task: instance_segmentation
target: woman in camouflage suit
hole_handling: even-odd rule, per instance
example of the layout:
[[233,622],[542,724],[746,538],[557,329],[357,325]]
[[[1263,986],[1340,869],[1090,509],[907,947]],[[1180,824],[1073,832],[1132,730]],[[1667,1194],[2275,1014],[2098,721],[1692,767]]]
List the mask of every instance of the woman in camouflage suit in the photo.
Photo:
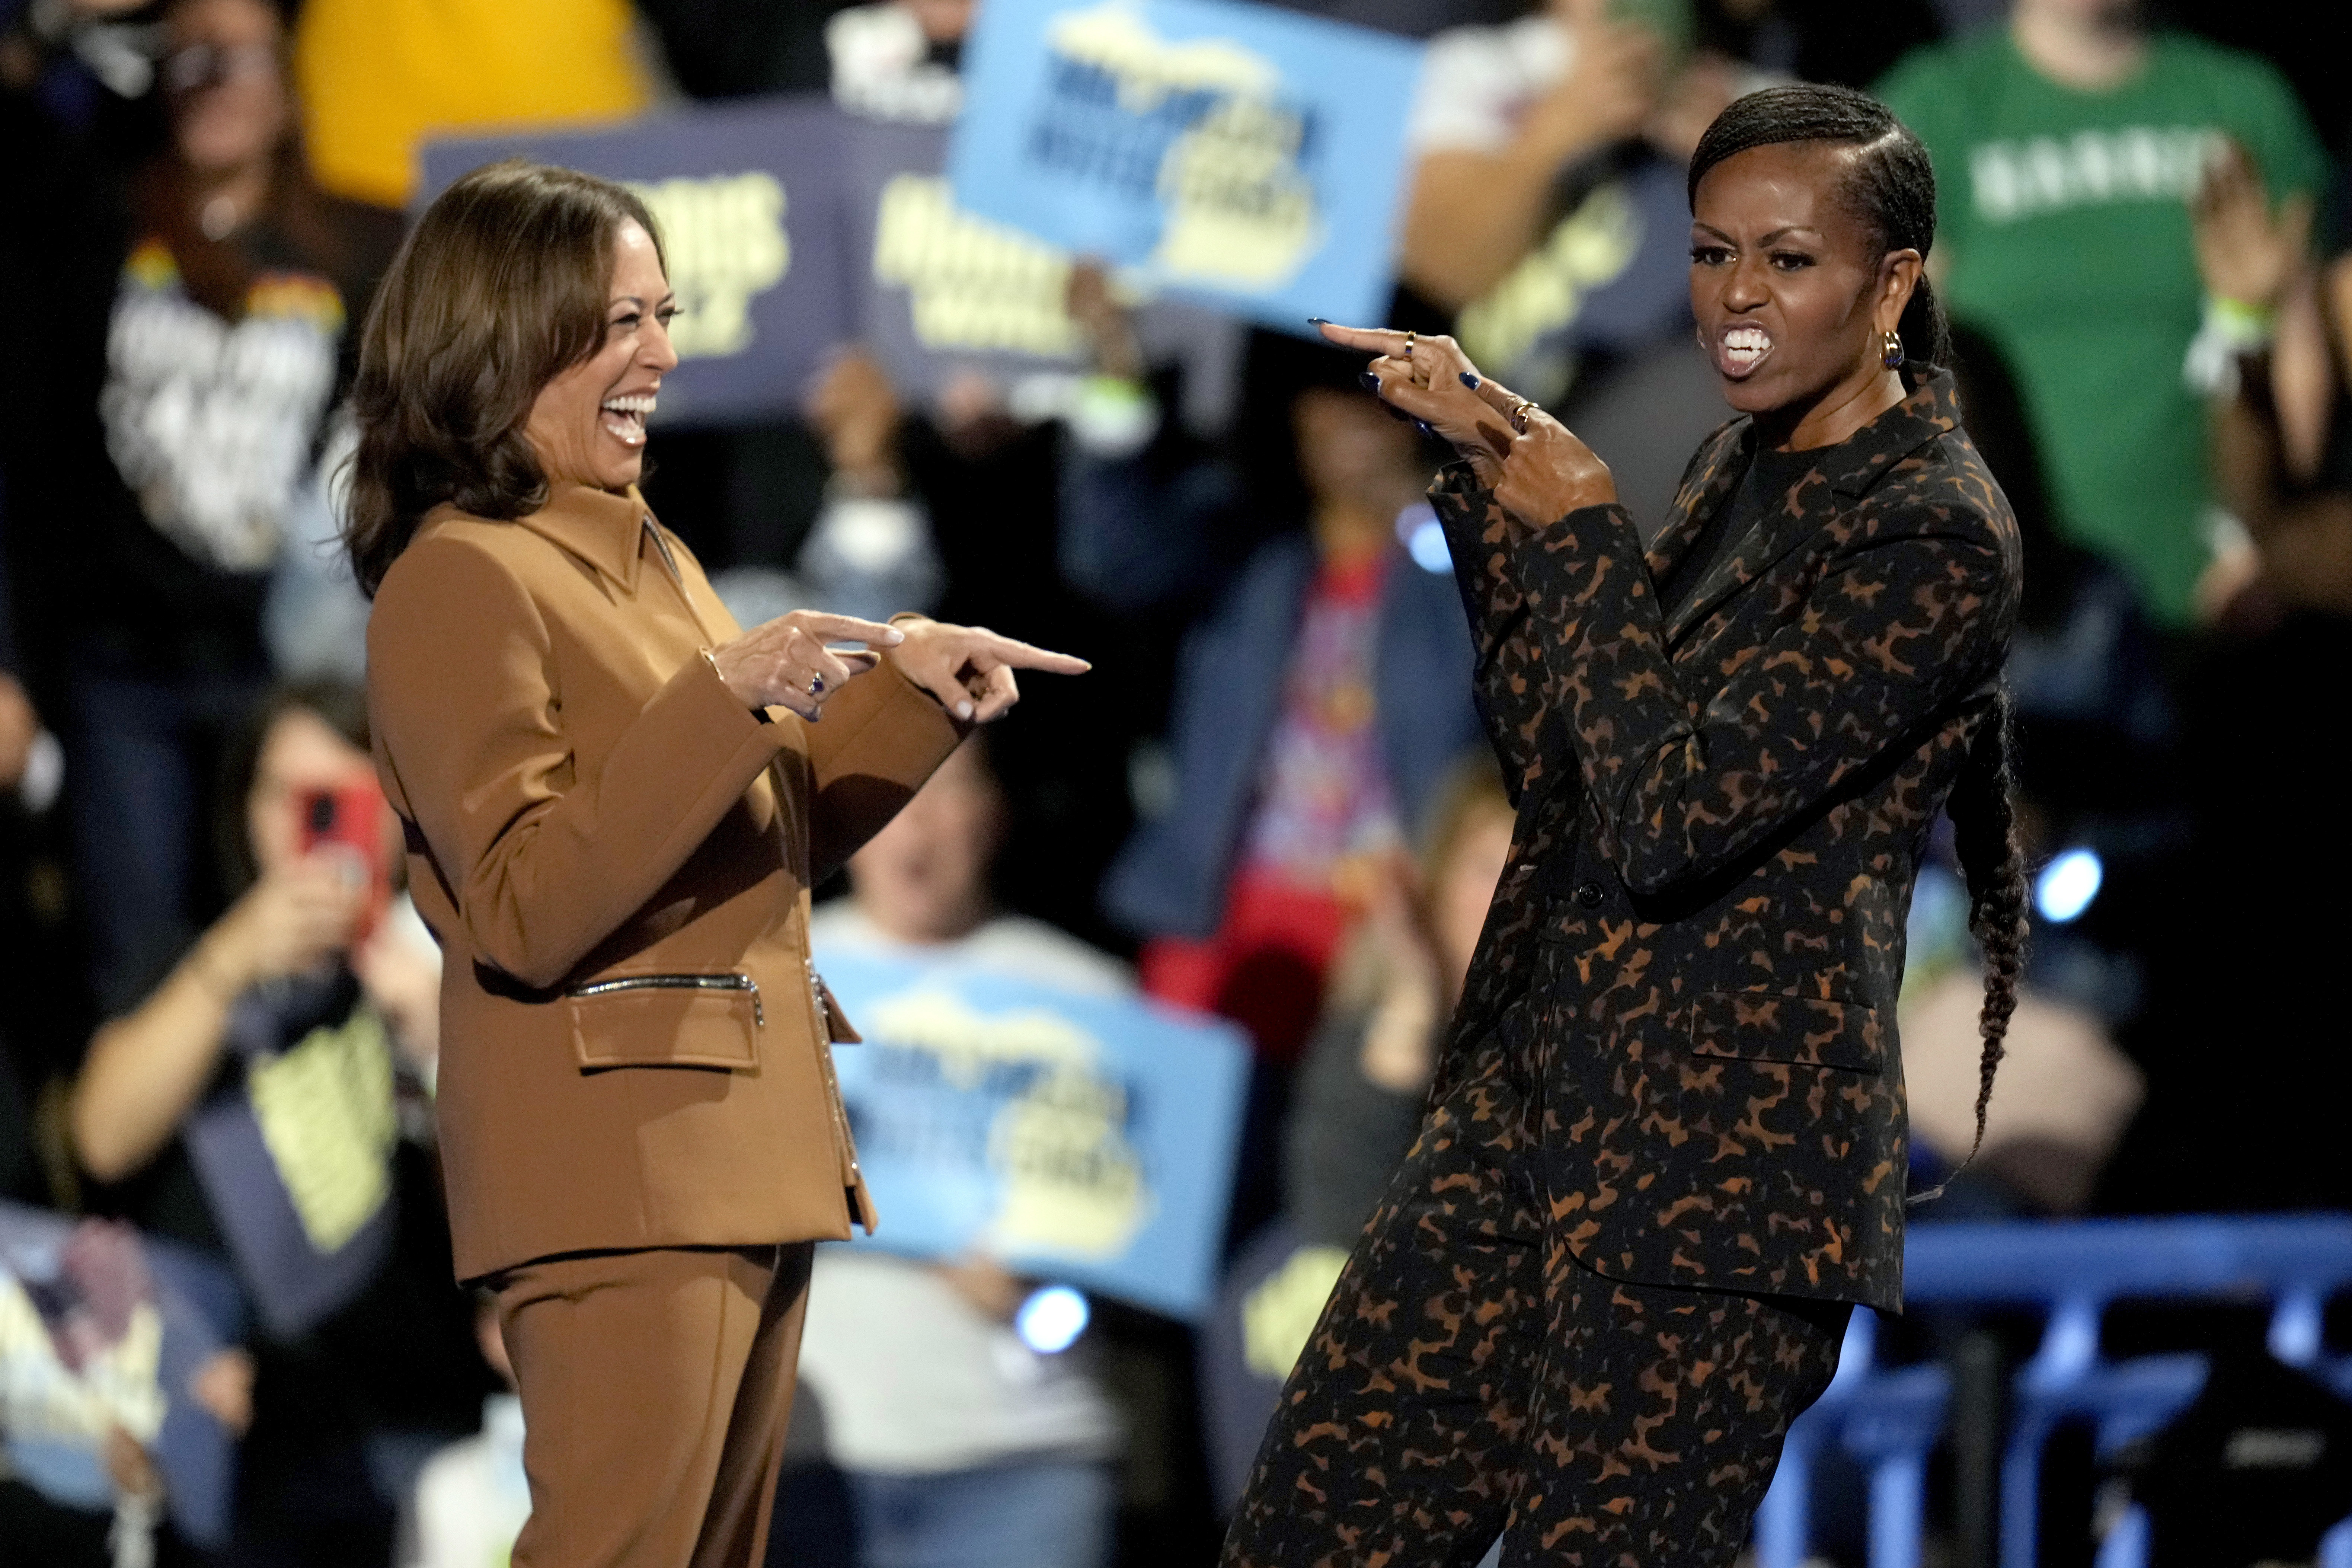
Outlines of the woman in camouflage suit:
[[1333,341],[1379,354],[1369,375],[1389,404],[1453,443],[1461,458],[1433,488],[1478,647],[1477,697],[1518,805],[1515,841],[1422,1128],[1291,1378],[1225,1549],[1228,1565],[1471,1564],[1501,1534],[1504,1564],[1729,1564],[1744,1541],[1790,1423],[1829,1384],[1852,1303],[1898,1306],[1907,1154],[1895,1013],[1914,875],[1939,809],[1951,809],[1988,963],[1983,1093],[2000,1053],[2023,934],[2024,881],[2010,828],[2001,670],[2020,588],[2012,513],[1962,427],[1923,265],[1933,238],[1934,180],[1924,148],[1880,104],[1845,89],[1793,86],[1740,100],[1711,127],[1692,164],[1694,315],[1736,417],[1700,448],[1662,531],[1645,552],[1601,461],[1558,422],[1477,374],[1450,339],[1327,327]]

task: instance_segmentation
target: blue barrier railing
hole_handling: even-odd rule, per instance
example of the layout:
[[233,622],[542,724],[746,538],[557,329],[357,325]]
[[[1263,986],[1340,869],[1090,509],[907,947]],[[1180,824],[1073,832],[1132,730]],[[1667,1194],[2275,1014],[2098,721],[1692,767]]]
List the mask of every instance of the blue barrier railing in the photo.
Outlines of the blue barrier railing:
[[[2162,1429],[2199,1397],[2209,1369],[2201,1355],[2162,1355],[2110,1361],[2100,1349],[2105,1312],[2118,1300],[2269,1302],[2271,1354],[2352,1396],[2352,1356],[2330,1356],[2321,1329],[2327,1299],[2352,1284],[2352,1215],[2316,1215],[1913,1225],[1906,1251],[1906,1300],[1910,1306],[2040,1308],[2048,1314],[2039,1349],[2011,1379],[2011,1412],[2000,1469],[2000,1568],[2034,1568],[2042,1457],[2061,1423],[2088,1423],[2103,1458]],[[1811,1479],[1822,1454],[1840,1447],[1869,1472],[1869,1568],[1916,1568],[1921,1558],[1926,1466],[1949,1419],[1950,1379],[1941,1365],[1880,1366],[1875,1314],[1855,1311],[1836,1378],[1820,1402],[1796,1423],[1755,1529],[1759,1568],[1799,1568],[1809,1553]],[[2135,1510],[2102,1543],[2097,1568],[2145,1568],[2148,1521]],[[2321,1568],[2352,1568],[2352,1520],[2324,1542]]]

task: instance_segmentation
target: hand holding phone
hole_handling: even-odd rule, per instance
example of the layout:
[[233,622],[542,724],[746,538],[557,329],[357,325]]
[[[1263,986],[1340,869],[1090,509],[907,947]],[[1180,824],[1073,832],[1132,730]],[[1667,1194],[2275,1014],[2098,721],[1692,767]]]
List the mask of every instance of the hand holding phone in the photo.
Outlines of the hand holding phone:
[[335,787],[306,790],[298,797],[300,853],[307,858],[322,852],[333,854],[351,866],[357,889],[362,892],[360,917],[352,935],[354,947],[365,942],[389,903],[391,873],[385,830],[388,805],[379,786],[372,779]]

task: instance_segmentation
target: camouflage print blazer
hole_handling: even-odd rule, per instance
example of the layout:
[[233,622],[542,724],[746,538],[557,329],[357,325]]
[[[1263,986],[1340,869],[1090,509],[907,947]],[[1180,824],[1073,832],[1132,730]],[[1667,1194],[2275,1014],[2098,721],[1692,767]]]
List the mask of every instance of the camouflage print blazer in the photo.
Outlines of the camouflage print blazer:
[[1932,374],[1897,405],[1820,459],[1662,622],[1655,584],[1736,487],[1753,447],[1749,422],[1736,419],[1701,447],[1646,561],[1632,521],[1618,505],[1580,510],[1533,534],[1518,531],[1464,466],[1448,468],[1433,489],[1478,645],[1477,699],[1519,805],[1514,846],[1439,1072],[1441,1096],[1496,1039],[1538,1081],[1545,1196],[1563,1243],[1596,1271],[1633,1281],[1899,1305],[1907,1132],[1895,1017],[1916,867],[1975,731],[1993,704],[2020,593],[2019,542],[2011,508],[1963,429],[1950,377]]

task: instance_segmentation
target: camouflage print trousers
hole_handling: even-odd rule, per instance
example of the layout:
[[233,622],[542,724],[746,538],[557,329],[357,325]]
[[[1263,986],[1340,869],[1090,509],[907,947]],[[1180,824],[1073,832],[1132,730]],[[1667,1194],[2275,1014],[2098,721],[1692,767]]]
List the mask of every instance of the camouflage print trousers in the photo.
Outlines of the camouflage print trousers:
[[1714,1568],[1733,1563],[1772,1475],[1788,1426],[1829,1384],[1850,1310],[1846,1304],[1629,1284],[1598,1276],[1575,1259],[1547,1224],[1534,1159],[1538,1115],[1523,1054],[1492,1046],[1430,1115],[1355,1252],[1285,1389],[1223,1551],[1224,1568],[1471,1568],[1501,1533],[1504,1568]]

